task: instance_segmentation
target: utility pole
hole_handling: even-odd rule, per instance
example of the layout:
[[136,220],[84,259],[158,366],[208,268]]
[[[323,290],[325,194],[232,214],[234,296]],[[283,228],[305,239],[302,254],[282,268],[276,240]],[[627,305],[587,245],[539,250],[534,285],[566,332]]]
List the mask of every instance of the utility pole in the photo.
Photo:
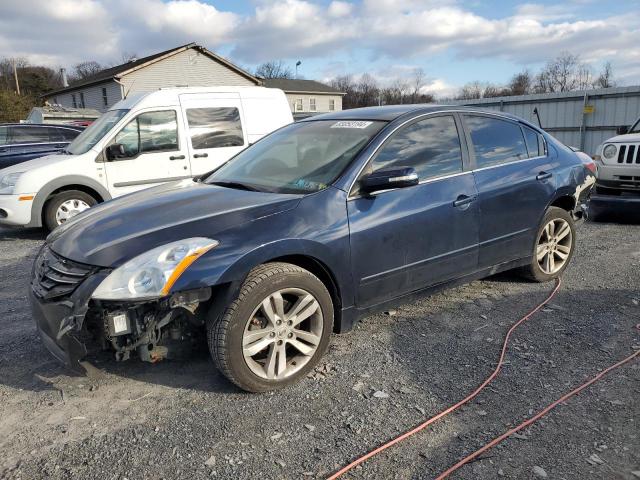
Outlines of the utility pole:
[[16,86],[16,90],[18,97],[20,94],[20,90],[18,78],[16,62],[15,57],[13,60],[13,67],[14,77]]

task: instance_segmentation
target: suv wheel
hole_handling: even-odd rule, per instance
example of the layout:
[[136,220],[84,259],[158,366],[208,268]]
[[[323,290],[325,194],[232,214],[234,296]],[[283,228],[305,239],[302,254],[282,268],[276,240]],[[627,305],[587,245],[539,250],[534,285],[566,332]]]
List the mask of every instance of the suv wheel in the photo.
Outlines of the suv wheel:
[[237,298],[226,310],[220,319],[208,325],[208,341],[211,354],[220,371],[230,380],[242,389],[253,392],[261,392],[281,388],[296,381],[314,367],[328,346],[333,323],[333,305],[331,297],[324,284],[313,274],[295,265],[284,263],[269,263],[260,266],[251,271],[241,288]]
[[537,235],[533,251],[531,264],[523,269],[525,276],[537,282],[544,282],[552,280],[560,276],[564,271],[572,258],[575,247],[575,228],[573,220],[568,212],[558,207],[550,207],[545,214]]
[[97,204],[97,200],[90,195],[84,192],[76,190],[69,190],[57,194],[46,202],[44,214],[44,222],[47,229],[51,231],[71,218],[94,205]]

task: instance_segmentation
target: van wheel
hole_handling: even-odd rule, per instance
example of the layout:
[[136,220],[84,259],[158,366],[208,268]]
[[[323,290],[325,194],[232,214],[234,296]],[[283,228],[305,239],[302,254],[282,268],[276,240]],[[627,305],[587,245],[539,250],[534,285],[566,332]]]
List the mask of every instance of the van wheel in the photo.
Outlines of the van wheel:
[[550,207],[546,213],[537,234],[530,265],[524,267],[523,272],[526,277],[537,282],[544,282],[552,280],[560,276],[564,271],[572,258],[575,248],[575,228],[573,219],[567,211],[557,207]]
[[44,218],[44,222],[47,229],[51,231],[71,218],[94,205],[98,203],[96,199],[90,195],[84,192],[76,190],[67,190],[59,193],[49,199],[45,205]]
[[332,329],[334,312],[332,299],[324,284],[310,272],[292,264],[282,263],[267,263],[252,270],[244,282],[236,299],[228,307],[219,320],[211,319],[207,327],[210,352],[219,370],[232,382],[246,391],[261,392],[278,389],[295,382],[315,366],[326,350]]

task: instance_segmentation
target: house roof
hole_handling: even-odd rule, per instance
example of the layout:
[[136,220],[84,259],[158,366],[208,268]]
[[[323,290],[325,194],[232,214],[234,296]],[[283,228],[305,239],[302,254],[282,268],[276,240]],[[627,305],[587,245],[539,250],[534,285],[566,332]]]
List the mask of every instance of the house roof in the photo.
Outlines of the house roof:
[[215,60],[221,63],[230,69],[254,82],[258,85],[262,84],[261,80],[228,61],[222,57],[195,43],[191,43],[177,47],[115,66],[101,71],[76,83],[67,87],[49,92],[44,95],[47,97],[76,90],[86,86],[102,83],[113,79],[117,79],[127,74],[168,57],[189,49],[195,49]]
[[341,91],[330,86],[313,80],[305,80],[281,78],[270,78],[263,80],[266,87],[274,88],[278,88],[286,92],[304,93],[302,92],[311,93],[322,93],[344,95]]

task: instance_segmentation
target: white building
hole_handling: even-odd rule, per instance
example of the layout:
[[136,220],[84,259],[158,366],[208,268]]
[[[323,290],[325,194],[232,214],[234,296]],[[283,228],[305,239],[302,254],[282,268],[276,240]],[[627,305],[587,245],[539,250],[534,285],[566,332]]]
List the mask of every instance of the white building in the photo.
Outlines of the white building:
[[305,117],[316,114],[342,110],[342,97],[346,94],[332,87],[313,80],[303,80],[293,79],[276,78],[272,79],[264,79],[265,86],[273,88],[278,88],[284,91],[289,102],[294,117],[299,118]]

